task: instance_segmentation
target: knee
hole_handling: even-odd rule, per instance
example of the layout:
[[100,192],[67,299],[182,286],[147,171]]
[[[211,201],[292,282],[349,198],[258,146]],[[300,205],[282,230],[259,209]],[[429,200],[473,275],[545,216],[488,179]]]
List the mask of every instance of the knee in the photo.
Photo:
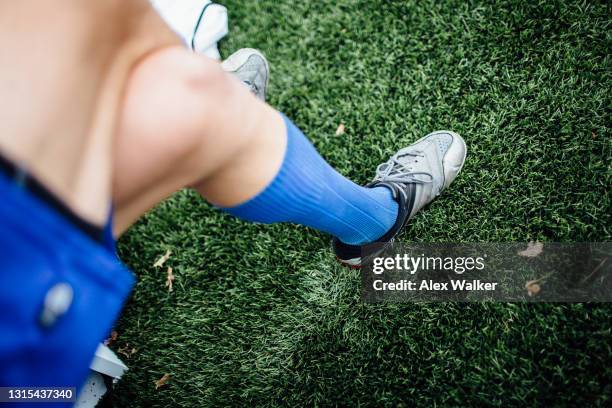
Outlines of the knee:
[[223,71],[219,62],[190,52],[181,47],[172,47],[157,52],[147,58],[136,68],[133,80],[140,89],[148,89],[147,93],[164,99],[164,115],[176,113],[180,113],[183,118],[195,111],[205,114],[219,106],[219,99],[231,89],[232,78]]
[[220,161],[224,155],[233,155],[237,151],[247,147],[255,141],[256,133],[253,129],[259,121],[257,117],[261,105],[239,81],[230,74],[226,73],[218,62],[207,58],[197,57],[191,61],[192,65],[183,68],[180,86],[180,95],[175,102],[180,105],[182,122],[184,133],[192,135],[196,150],[207,156],[215,151]]
[[127,99],[130,104],[130,119],[141,129],[146,128],[150,133],[172,135],[177,143],[180,137],[181,145],[192,150],[216,133],[214,127],[227,112],[228,97],[234,93],[235,86],[233,78],[222,70],[220,63],[214,60],[196,55],[184,49],[176,47],[163,50],[149,57],[136,69],[131,82],[131,88],[128,96],[136,96]]
[[237,148],[247,142],[244,136],[249,132],[235,132],[234,122],[240,118],[240,112],[250,96],[246,90],[234,77],[223,71],[219,63],[209,59],[199,59],[183,77],[181,86],[185,101],[180,103],[186,110],[184,117],[188,118],[200,148],[207,150],[221,143],[225,146],[223,151],[230,150]]
[[186,101],[177,101],[180,105],[185,106],[192,104],[197,105],[198,109],[203,109],[207,111],[202,113],[214,113],[215,109],[219,109],[220,100],[229,93],[231,86],[231,77],[223,71],[219,62],[203,57],[197,57],[193,54],[185,64],[181,68],[177,76],[181,92]]
[[184,157],[192,155],[194,151],[200,150],[200,146],[215,133],[211,128],[220,111],[224,95],[231,86],[231,79],[223,71],[217,61],[197,56],[182,48],[172,47],[154,53],[139,63],[134,69],[129,79],[121,114],[119,131],[121,135],[121,142],[128,141],[133,145],[139,144],[152,149],[163,149],[170,157]]
[[223,70],[220,63],[214,60],[204,57],[196,57],[191,59],[190,64],[184,67],[182,78],[182,83],[186,91],[195,95],[205,100],[213,101],[227,92],[231,79]]
[[239,81],[223,71],[220,64],[216,61],[202,57],[177,47],[160,51],[148,57],[134,71],[129,86],[123,124],[123,133],[128,133],[134,141],[134,146],[139,144],[164,151],[165,155],[176,159],[184,168],[194,169],[197,177],[219,169],[239,152],[256,143],[260,125],[266,116],[266,105],[257,100]]

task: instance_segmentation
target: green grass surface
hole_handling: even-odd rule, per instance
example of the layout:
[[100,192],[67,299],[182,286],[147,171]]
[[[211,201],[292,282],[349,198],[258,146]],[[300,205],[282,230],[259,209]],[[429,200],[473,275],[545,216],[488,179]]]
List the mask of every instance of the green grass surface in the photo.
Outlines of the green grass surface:
[[[120,239],[120,254],[139,279],[117,328],[120,336],[112,348],[133,347],[138,350],[126,361],[131,368],[115,391],[118,406],[188,407],[269,405],[504,406],[609,406],[612,398],[611,306],[603,304],[433,304],[365,305],[360,300],[360,274],[335,264],[326,235],[294,225],[252,225],[220,213],[186,190],[159,205]],[[246,45],[263,50],[272,65],[270,103],[293,118],[327,159],[343,173],[361,184],[373,177],[375,166],[399,148],[436,129],[449,128],[463,135],[470,149],[466,166],[452,187],[410,224],[402,238],[406,241],[436,242],[521,241],[609,241],[611,237],[611,63],[610,6],[602,2],[331,1],[266,1],[221,1],[230,8],[230,37],[221,45],[224,56]],[[167,263],[176,275],[173,293],[167,291],[165,271],[151,266],[168,248],[173,252]],[[156,391],[154,382],[167,372],[172,376],[167,385]],[[341,121],[347,126],[343,136],[333,134]]]

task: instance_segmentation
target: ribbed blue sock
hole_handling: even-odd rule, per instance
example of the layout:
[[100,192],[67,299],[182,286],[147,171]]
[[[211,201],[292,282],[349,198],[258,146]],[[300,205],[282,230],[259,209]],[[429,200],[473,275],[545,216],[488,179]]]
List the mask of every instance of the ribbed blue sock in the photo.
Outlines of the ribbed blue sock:
[[242,204],[225,210],[234,215],[247,220],[265,223],[290,222],[301,224],[330,233],[345,243],[354,245],[372,242],[384,235],[395,223],[398,212],[398,204],[393,198],[390,190],[384,187],[372,188],[361,187],[341,175],[325,161],[299,129],[287,118],[283,116],[287,131],[287,146],[283,162],[277,175],[265,189],[253,198]]

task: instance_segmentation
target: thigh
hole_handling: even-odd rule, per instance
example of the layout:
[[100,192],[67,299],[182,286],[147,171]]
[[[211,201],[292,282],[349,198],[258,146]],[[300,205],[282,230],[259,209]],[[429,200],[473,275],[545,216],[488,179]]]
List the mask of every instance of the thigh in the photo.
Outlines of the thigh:
[[0,134],[0,153],[32,174],[78,215],[96,224],[103,224],[106,220],[111,193],[110,188],[112,174],[111,149],[114,142],[118,111],[127,77],[134,63],[154,49],[180,42],[145,0],[104,0],[85,2],[76,0],[48,1],[22,0],[0,2],[0,60],[2,64],[0,72],[0,122],[3,130]]

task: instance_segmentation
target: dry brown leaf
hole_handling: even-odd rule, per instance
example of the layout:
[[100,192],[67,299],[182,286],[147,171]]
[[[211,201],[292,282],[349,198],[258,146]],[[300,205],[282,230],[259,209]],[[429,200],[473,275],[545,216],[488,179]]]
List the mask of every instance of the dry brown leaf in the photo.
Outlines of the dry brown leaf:
[[340,123],[336,130],[335,135],[338,136],[339,136],[345,133],[345,125],[342,123]]
[[137,350],[137,349],[133,347],[131,349],[128,344],[125,345],[127,346],[118,348],[117,353],[121,354],[127,358],[129,358],[138,351]]
[[534,296],[538,294],[541,290],[541,286],[540,283],[544,282],[546,279],[552,275],[552,272],[540,278],[533,280],[527,281],[525,285],[525,287],[527,291],[529,296]]
[[168,267],[167,270],[167,279],[165,284],[166,288],[167,286],[170,293],[171,292],[173,291],[173,281],[175,280],[175,276],[174,276],[172,267]]
[[156,267],[162,267],[164,264],[169,258],[171,254],[171,250],[167,250],[165,254],[162,256],[155,262],[153,266]]
[[105,345],[107,346],[111,344],[115,341],[117,340],[118,334],[115,330],[113,330],[110,335],[109,338],[105,339],[104,344]]
[[171,376],[167,373],[163,375],[159,380],[155,381],[155,388],[156,390],[163,386],[167,383]]
[[531,280],[526,283],[525,288],[527,289],[528,295],[529,296],[534,296],[538,294],[541,290],[541,288],[539,284],[538,283],[539,280]]
[[528,257],[535,257],[541,254],[543,250],[543,243],[530,241],[526,249],[517,253],[519,256]]

